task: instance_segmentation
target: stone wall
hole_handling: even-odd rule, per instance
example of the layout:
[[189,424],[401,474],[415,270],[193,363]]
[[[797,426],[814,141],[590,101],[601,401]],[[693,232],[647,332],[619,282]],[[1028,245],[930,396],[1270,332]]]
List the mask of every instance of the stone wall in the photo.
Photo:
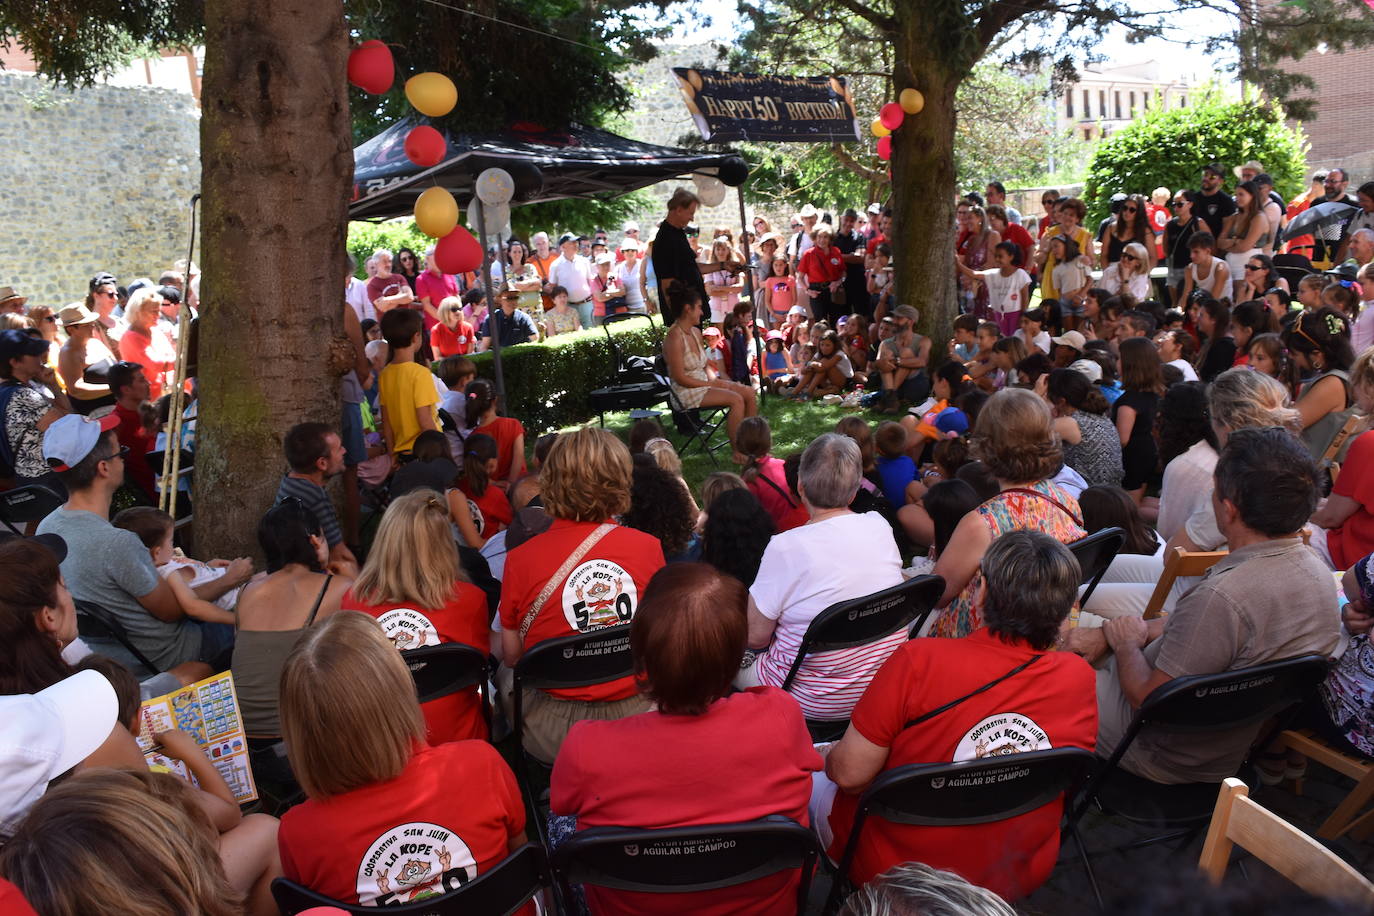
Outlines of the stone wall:
[[121,283],[164,270],[186,254],[190,224],[189,200],[199,187],[199,110],[192,96],[166,90],[100,85],[68,92],[27,73],[0,72],[0,257],[0,285],[16,286],[33,303],[60,307],[85,295],[89,278],[102,269],[115,274]]

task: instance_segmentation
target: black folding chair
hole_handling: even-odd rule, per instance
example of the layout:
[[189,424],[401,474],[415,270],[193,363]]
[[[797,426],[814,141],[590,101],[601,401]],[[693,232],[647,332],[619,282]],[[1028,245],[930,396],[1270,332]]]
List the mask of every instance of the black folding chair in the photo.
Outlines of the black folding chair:
[[22,526],[40,521],[52,512],[61,507],[65,501],[65,497],[42,485],[31,484],[0,491],[0,521],[13,533],[23,535]]
[[797,913],[803,913],[820,850],[815,832],[788,818],[776,815],[748,822],[646,830],[620,827],[594,827],[573,834],[553,852],[553,871],[564,901],[572,901],[571,886],[579,884],[619,890],[655,893],[688,893],[727,888],[791,869],[802,869],[797,896]]
[[525,844],[513,852],[493,869],[463,884],[454,872],[441,878],[443,894],[408,903],[389,903],[380,909],[377,905],[365,906],[337,901],[284,878],[276,878],[270,887],[275,901],[283,916],[291,916],[314,907],[335,907],[355,916],[375,916],[380,912],[402,916],[507,916],[516,912],[542,890],[553,885],[544,849],[536,844]]
[[1087,586],[1078,599],[1079,605],[1084,605],[1103,577],[1107,569],[1125,542],[1125,533],[1122,528],[1114,527],[1103,529],[1067,545],[1079,563],[1082,575],[1081,584]]
[[[789,689],[807,655],[857,647],[877,642],[905,628],[913,635],[922,627],[944,591],[946,581],[940,576],[927,575],[916,577],[870,595],[833,604],[816,616],[809,625],[782,685],[783,691]],[[807,720],[808,727],[816,741],[834,740],[842,735],[850,720]]]
[[937,827],[983,824],[1006,820],[1040,808],[1072,793],[1091,770],[1095,758],[1090,751],[1079,748],[1058,748],[951,763],[917,764],[898,767],[881,774],[861,796],[824,913],[833,913],[839,906],[866,821],[872,816],[896,824]]
[[[115,644],[127,651],[134,664],[129,666],[140,680],[160,674],[160,668],[135,646],[121,622],[106,608],[93,602],[73,599],[77,614],[78,634],[90,642],[93,651],[100,652],[100,641]],[[129,659],[118,659],[127,664]]]
[[695,448],[701,450],[715,466],[719,466],[714,452],[729,445],[729,441],[713,442],[713,438],[728,416],[728,410],[723,407],[688,408],[681,401],[669,383],[666,362],[661,354],[655,361],[655,372],[658,379],[666,388],[666,400],[672,416],[675,429],[683,438],[681,444],[674,443],[679,455],[686,456]]
[[[1068,816],[1072,829],[1092,804],[1105,814],[1118,816],[1132,823],[1171,830],[1165,834],[1130,843],[1123,850],[1174,840],[1190,841],[1209,823],[1220,788],[1220,781],[1164,784],[1136,775],[1118,765],[1143,729],[1161,730],[1198,743],[1217,731],[1238,729],[1275,719],[1268,734],[1275,734],[1283,724],[1280,714],[1301,702],[1326,678],[1330,665],[1324,655],[1308,655],[1220,673],[1176,678],[1155,689],[1144,701],[1109,758],[1099,763]],[[1102,902],[1087,851],[1079,841],[1079,852],[1100,906]],[[1252,746],[1262,748],[1268,741],[1263,737]],[[1242,772],[1249,763],[1248,757],[1236,771]]]
[[487,687],[490,672],[489,656],[474,647],[460,643],[445,643],[402,651],[402,657],[409,669],[416,687],[418,702],[424,703],[466,690],[474,686],[478,688],[483,717],[490,732],[491,710]]
[[655,375],[653,360],[646,357],[626,357],[611,331],[612,325],[638,319],[646,319],[651,329],[654,325],[653,316],[646,313],[621,313],[606,317],[602,325],[611,357],[611,368],[608,384],[589,393],[590,409],[597,414],[603,427],[605,412],[653,408],[667,400],[667,385]]

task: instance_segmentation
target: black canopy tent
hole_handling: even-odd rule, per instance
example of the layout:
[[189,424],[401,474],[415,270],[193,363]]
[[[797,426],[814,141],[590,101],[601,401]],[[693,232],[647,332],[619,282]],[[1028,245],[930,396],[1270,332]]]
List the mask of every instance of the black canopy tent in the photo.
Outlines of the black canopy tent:
[[[422,117],[412,115],[355,148],[355,185],[349,213],[351,219],[380,220],[411,214],[418,195],[431,186],[445,187],[462,203],[471,199],[476,178],[487,167],[505,168],[516,181],[514,205],[606,194],[622,194],[666,180],[693,173],[716,175],[721,167],[743,167],[740,157],[730,153],[700,152],[642,143],[595,128],[575,126],[559,131],[528,124],[516,124],[504,131],[482,134],[456,134]],[[404,139],[411,129],[422,124],[435,127],[447,142],[446,157],[430,169],[417,166],[404,156]]]

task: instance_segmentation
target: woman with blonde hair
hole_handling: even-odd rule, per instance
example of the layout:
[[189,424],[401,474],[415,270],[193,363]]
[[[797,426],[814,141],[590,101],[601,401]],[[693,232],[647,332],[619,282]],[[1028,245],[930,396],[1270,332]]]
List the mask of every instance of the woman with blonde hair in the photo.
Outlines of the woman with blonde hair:
[[222,866],[213,827],[190,808],[154,794],[137,775],[123,770],[97,769],[76,774],[43,794],[0,853],[0,875],[17,886],[36,913],[46,916],[241,916],[247,912],[243,896],[232,887]]
[[[629,510],[632,463],[628,447],[616,436],[605,429],[587,428],[562,435],[554,442],[541,475],[543,507],[554,520],[548,529],[508,552],[500,602],[503,702],[510,692],[510,671],[528,649],[542,641],[630,623],[649,578],[666,563],[658,538],[617,524],[612,520]],[[581,719],[617,719],[645,710],[645,701],[637,695],[632,677],[574,689],[526,690],[523,703],[525,749],[537,758],[551,764],[570,726]]]
[[943,609],[935,619],[930,635],[961,638],[982,626],[982,576],[980,565],[983,555],[998,536],[1012,530],[1039,530],[1066,544],[1086,535],[1076,498],[1051,480],[1063,465],[1063,451],[1058,437],[1054,432],[1051,411],[1044,399],[1025,389],[1005,389],[993,395],[979,412],[972,441],[974,455],[992,472],[1002,491],[963,518],[936,563],[934,573],[943,577],[947,585],[938,606]]
[[525,809],[512,772],[496,750],[485,741],[465,740],[436,745],[425,744],[425,726],[408,667],[376,622],[364,614],[345,611],[311,630],[288,657],[282,680],[282,720],[294,768],[309,800],[285,813],[278,833],[284,876],[343,903],[384,907],[454,890],[493,868],[511,851],[524,843]]
[[[469,581],[463,570],[449,524],[449,507],[438,492],[424,488],[409,492],[391,503],[382,519],[365,566],[341,602],[342,609],[361,611],[375,618],[398,651],[454,642],[473,646],[486,655],[490,649],[489,617],[485,593]],[[430,701],[422,706],[431,745],[468,738],[486,739],[488,732],[475,687]]]
[[1101,278],[1100,287],[1115,295],[1125,293],[1131,295],[1137,302],[1150,298],[1150,261],[1147,247],[1139,242],[1133,241],[1125,244],[1119,259],[1106,267]]

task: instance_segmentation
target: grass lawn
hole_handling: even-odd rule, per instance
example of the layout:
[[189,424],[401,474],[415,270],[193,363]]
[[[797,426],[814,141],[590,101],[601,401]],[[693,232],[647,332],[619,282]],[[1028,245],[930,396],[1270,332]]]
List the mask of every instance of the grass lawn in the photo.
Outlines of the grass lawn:
[[[843,408],[837,404],[829,405],[813,401],[799,402],[768,394],[760,406],[760,415],[768,419],[772,433],[774,457],[782,458],[800,452],[821,433],[832,431],[839,420],[850,414],[860,414],[874,429],[882,420],[895,419],[869,410]],[[701,483],[707,475],[716,470],[739,470],[733,462],[729,445],[715,451],[716,464],[698,448],[683,458],[684,479],[699,497]],[[606,414],[606,427],[626,439],[632,423],[627,412]],[[664,407],[659,419],[675,446],[681,447],[683,438],[673,427],[671,416]],[[724,426],[712,437],[712,444],[726,442]]]

